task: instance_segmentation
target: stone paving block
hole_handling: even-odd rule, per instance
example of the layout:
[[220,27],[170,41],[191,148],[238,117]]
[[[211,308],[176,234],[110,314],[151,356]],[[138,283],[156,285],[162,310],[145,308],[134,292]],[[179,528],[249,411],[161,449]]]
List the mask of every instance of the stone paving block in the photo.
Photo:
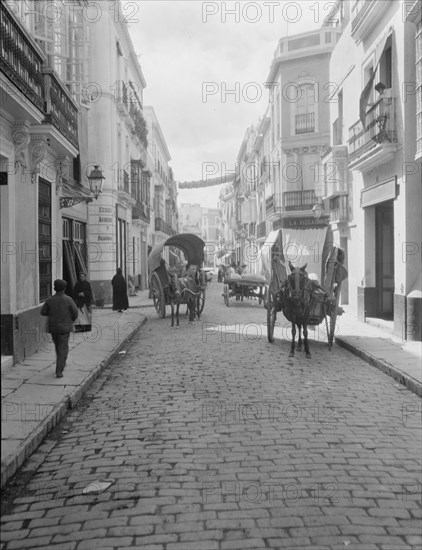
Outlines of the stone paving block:
[[31,549],[37,548],[41,546],[48,546],[52,538],[50,535],[42,537],[11,541],[7,543],[8,550],[18,550]]
[[51,544],[47,546],[42,546],[37,548],[39,549],[36,550],[75,550],[76,548],[77,543],[75,542],[66,542],[68,543],[56,544]]
[[166,550],[219,550],[219,543],[216,541],[197,541],[192,543],[187,542],[179,543],[171,543],[166,546]]

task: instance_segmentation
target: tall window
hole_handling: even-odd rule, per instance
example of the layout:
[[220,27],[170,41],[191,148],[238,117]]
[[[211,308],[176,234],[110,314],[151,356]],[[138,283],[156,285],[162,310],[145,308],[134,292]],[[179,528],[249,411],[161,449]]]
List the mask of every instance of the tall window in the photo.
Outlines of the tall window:
[[378,72],[379,80],[388,88],[392,88],[392,56],[391,35],[388,40],[385,48],[380,60],[379,67],[379,74]]
[[39,291],[40,301],[43,301],[52,294],[52,254],[51,256],[52,243],[51,228],[52,230],[51,209],[51,184],[47,181],[40,178],[39,183],[38,216],[39,250]]
[[295,119],[295,134],[302,134],[315,132],[315,113],[316,109],[315,100],[315,92],[313,84],[306,84],[298,87],[298,101],[292,104],[296,106]]

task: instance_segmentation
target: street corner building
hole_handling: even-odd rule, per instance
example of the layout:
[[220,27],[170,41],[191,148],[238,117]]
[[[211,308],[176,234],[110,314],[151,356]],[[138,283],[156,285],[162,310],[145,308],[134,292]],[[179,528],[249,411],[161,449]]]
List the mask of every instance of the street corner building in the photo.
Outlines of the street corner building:
[[153,108],[144,108],[143,92],[146,84],[119,2],[106,0],[96,4],[98,13],[94,16],[87,0],[44,2],[32,0],[6,0],[0,4],[1,21],[0,82],[1,93],[0,116],[1,228],[2,250],[1,275],[1,356],[16,363],[39,349],[48,341],[40,312],[43,301],[52,294],[52,283],[57,277],[68,281],[66,292],[70,294],[80,272],[86,273],[92,286],[95,306],[100,307],[112,303],[111,280],[117,268],[141,290],[148,288],[147,255],[158,239],[177,232],[177,193],[172,171],[168,164],[171,158]]

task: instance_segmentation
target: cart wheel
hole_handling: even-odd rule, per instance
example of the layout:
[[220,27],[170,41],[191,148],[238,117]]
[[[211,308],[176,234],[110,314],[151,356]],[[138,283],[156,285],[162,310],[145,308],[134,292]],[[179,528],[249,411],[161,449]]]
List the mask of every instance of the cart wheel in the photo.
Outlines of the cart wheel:
[[334,337],[336,326],[337,313],[340,294],[340,288],[338,285],[337,287],[334,292],[335,292],[335,301],[333,305],[332,310],[330,317],[330,323],[328,339],[328,345],[330,351],[331,349],[334,341]]
[[151,275],[151,282],[153,302],[158,316],[160,318],[165,318],[166,313],[165,300],[164,290],[159,277],[154,271]]
[[270,286],[268,290],[267,311],[267,336],[270,343],[274,343],[274,328],[277,315],[277,309],[276,298],[275,294],[274,289]]
[[224,294],[224,302],[228,308],[229,306],[229,286],[230,285],[226,284],[224,286],[223,296]]
[[199,314],[202,314],[205,304],[205,297],[206,293],[205,290],[201,290],[201,291],[198,297],[198,310]]

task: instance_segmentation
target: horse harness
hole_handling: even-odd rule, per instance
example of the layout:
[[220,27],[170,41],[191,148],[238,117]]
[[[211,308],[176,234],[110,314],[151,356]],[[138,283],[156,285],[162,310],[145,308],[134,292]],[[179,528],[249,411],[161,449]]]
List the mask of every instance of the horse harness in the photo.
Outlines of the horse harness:
[[[292,300],[296,302],[302,302],[305,307],[310,306],[313,300],[313,294],[309,280],[305,273],[298,269],[291,273],[288,277],[284,285],[283,293],[285,297]],[[301,285],[302,280],[304,284]]]

